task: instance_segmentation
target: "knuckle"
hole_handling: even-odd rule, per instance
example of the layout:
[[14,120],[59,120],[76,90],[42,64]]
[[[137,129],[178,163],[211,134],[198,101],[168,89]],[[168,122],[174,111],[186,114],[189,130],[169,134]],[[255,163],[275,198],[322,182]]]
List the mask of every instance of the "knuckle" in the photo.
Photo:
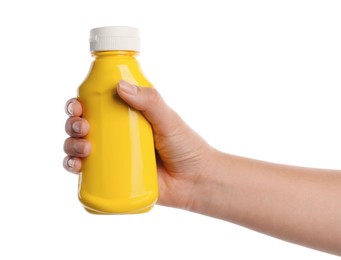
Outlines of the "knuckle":
[[64,142],[64,144],[63,149],[66,154],[70,154],[71,140],[72,142],[71,138],[67,138]]
[[148,97],[150,99],[148,100],[150,104],[155,105],[159,103],[162,99],[162,98],[159,92],[154,88],[150,88],[149,91],[150,93]]
[[71,122],[71,117],[70,117],[66,120],[65,125],[65,132],[70,135],[71,135],[72,131]]

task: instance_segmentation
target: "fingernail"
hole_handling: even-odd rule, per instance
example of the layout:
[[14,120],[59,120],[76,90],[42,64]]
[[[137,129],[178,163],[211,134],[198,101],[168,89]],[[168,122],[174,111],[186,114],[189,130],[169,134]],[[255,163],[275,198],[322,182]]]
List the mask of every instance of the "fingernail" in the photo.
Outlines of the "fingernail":
[[82,126],[82,122],[78,121],[74,122],[71,126],[72,130],[76,133],[81,133]]
[[138,93],[138,89],[137,86],[131,84],[125,81],[121,80],[120,80],[118,84],[119,84],[119,86],[120,90],[121,90],[126,93],[130,95],[136,95]]
[[75,164],[75,160],[72,158],[70,158],[69,160],[68,158],[67,165],[69,168],[73,168]]
[[83,154],[85,149],[84,144],[82,143],[75,143],[73,146],[74,151],[79,154]]
[[66,112],[69,116],[73,116],[74,106],[74,102],[72,101],[70,102],[66,105]]

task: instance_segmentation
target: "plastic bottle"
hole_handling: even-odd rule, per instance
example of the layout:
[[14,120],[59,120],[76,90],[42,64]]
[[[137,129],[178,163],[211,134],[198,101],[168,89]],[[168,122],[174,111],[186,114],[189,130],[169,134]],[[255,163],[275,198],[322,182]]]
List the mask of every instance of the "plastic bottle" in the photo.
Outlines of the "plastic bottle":
[[82,161],[82,171],[79,178],[79,199],[88,212],[100,214],[112,214],[139,213],[149,211],[157,201],[158,191],[156,163],[152,129],[149,123],[140,112],[128,106],[118,95],[116,91],[118,81],[122,79],[132,84],[147,87],[152,87],[150,83],[145,77],[140,69],[136,56],[139,52],[139,32],[137,28],[121,26],[95,28],[90,31],[90,50],[94,58],[88,76],[78,89],[78,98],[83,108],[83,117],[90,123],[90,132],[85,138],[91,142],[92,148],[91,154]]

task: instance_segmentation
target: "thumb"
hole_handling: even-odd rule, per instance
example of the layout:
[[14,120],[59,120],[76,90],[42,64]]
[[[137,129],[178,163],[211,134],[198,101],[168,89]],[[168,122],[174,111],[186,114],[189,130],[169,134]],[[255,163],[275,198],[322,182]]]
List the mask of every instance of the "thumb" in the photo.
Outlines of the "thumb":
[[168,135],[174,133],[183,122],[179,115],[166,104],[159,93],[155,88],[151,87],[141,87],[133,85],[125,81],[120,80],[117,87],[117,91],[120,97],[129,105],[135,109],[141,111],[148,121],[150,122],[155,133],[162,135]]

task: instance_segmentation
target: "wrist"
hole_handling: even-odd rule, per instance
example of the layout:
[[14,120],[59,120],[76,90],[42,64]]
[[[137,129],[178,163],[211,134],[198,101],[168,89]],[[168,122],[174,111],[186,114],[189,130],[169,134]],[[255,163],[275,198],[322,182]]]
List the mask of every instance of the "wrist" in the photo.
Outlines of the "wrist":
[[186,209],[190,211],[206,215],[217,217],[221,214],[219,212],[223,207],[226,211],[226,207],[222,204],[228,203],[228,191],[229,193],[228,184],[228,165],[231,159],[228,155],[221,152],[217,150],[210,146],[203,162],[203,170],[200,175],[195,181],[193,185],[193,191],[188,201],[189,202]]

